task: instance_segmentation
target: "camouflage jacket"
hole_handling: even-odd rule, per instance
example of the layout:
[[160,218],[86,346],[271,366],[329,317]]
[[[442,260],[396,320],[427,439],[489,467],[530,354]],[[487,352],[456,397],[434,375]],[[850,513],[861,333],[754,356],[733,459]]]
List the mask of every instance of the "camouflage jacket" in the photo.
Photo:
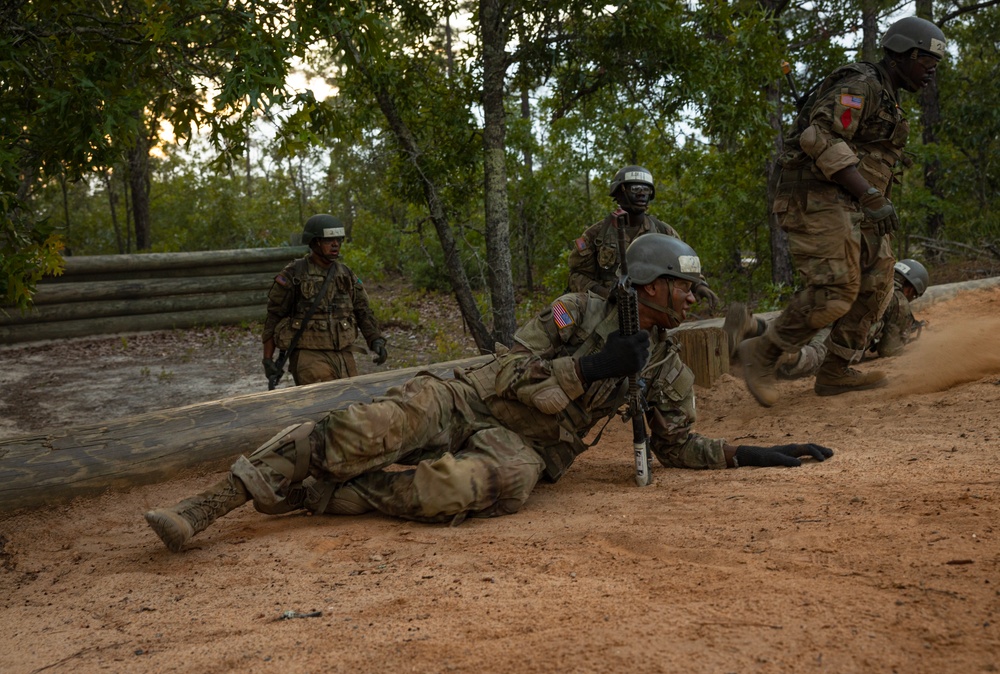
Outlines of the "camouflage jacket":
[[[565,294],[515,333],[515,347],[485,366],[459,373],[460,377],[473,384],[493,415],[505,425],[536,445],[546,462],[546,477],[556,480],[587,446],[582,440],[601,419],[612,416],[626,403],[627,379],[583,382],[577,372],[577,358],[602,350],[608,334],[618,329],[617,305],[593,293]],[[647,367],[641,374],[641,386],[648,404],[647,420],[650,431],[650,447],[660,462],[667,466],[687,468],[725,468],[724,441],[709,439],[691,432],[696,419],[693,372],[680,360],[679,345],[662,330],[651,333],[651,352]],[[623,459],[630,453],[623,448]]]
[[[603,297],[607,297],[611,288],[615,285],[617,279],[618,253],[617,231],[613,213],[591,226],[574,243],[569,259],[569,275],[568,288],[570,292],[583,292],[592,291]],[[625,228],[625,242],[626,246],[636,237],[649,232],[664,233],[679,239],[678,233],[667,224],[646,213],[639,225]]]
[[780,160],[783,170],[782,180],[787,181],[792,176],[786,171],[799,169],[799,179],[831,180],[834,173],[846,167],[855,166],[871,185],[888,195],[894,168],[901,158],[909,133],[909,124],[902,113],[888,74],[881,64],[862,62],[842,66],[828,76],[800,114],[793,133]]
[[[334,276],[325,295],[307,324],[297,348],[321,350],[351,350],[360,330],[369,346],[382,335],[361,281],[350,268],[338,261],[334,261]],[[302,320],[322,287],[328,270],[315,264],[308,255],[290,263],[276,276],[268,294],[267,313],[261,338],[265,341],[273,337],[278,348],[286,349],[302,324]]]
[[899,353],[906,344],[915,339],[919,334],[917,322],[912,312],[909,301],[902,292],[900,282],[896,280],[893,294],[885,311],[882,316],[871,328],[868,350],[876,352],[882,357],[894,356]]

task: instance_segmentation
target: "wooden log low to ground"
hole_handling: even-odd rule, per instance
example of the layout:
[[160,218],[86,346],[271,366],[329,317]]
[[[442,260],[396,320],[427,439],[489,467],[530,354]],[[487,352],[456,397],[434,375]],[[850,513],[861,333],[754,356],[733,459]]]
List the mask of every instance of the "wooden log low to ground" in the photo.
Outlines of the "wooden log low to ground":
[[[221,466],[260,445],[285,426],[306,419],[320,420],[327,412],[356,402],[367,401],[425,369],[445,378],[456,368],[486,361],[490,355],[421,367],[387,371],[345,380],[258,393],[71,428],[60,428],[0,441],[0,513],[21,508],[69,502],[73,498],[170,479],[183,470],[214,463]],[[727,366],[728,352],[722,349],[725,339],[719,335],[722,318],[684,324],[677,335],[686,346],[686,360],[703,380],[713,381]],[[915,304],[915,312],[935,302],[950,299],[963,291],[1000,286],[1000,277],[932,287]]]
[[47,278],[42,283],[59,283],[85,281],[101,281],[126,279],[186,277],[194,275],[222,275],[248,273],[275,273],[288,261],[304,255],[309,249],[305,246],[265,248],[177,253],[155,253],[83,256],[66,257],[64,273],[60,276]]
[[53,428],[40,433],[0,441],[0,513],[22,508],[68,502],[73,498],[167,480],[187,469],[203,464],[230,462],[243,453],[250,452],[286,426],[309,419],[319,421],[330,411],[383,394],[391,386],[401,384],[422,370],[449,378],[455,367],[487,361],[490,355],[427,366],[386,371],[350,379],[257,393],[69,428]]

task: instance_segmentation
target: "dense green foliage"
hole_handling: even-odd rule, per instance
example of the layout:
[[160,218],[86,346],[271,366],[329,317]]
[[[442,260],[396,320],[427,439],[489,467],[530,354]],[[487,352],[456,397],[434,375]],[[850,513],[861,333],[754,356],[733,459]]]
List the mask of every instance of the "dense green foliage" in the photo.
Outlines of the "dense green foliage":
[[[475,33],[449,28],[463,16],[474,16],[477,7],[451,2],[297,3],[259,2],[247,5],[219,0],[150,3],[23,0],[0,15],[0,108],[2,203],[0,286],[7,304],[26,305],[34,279],[57,266],[60,241],[75,255],[132,251],[125,155],[142,133],[154,144],[150,185],[151,250],[168,252],[287,244],[311,213],[332,212],[346,221],[351,233],[345,256],[362,276],[403,273],[419,286],[447,289],[442,249],[427,213],[426,183],[435,185],[459,245],[463,266],[473,288],[488,284],[483,191],[482,53]],[[651,212],[673,225],[700,252],[709,279],[729,297],[772,295],[766,196],[766,171],[776,144],[767,87],[782,83],[780,61],[794,62],[801,93],[836,65],[858,57],[860,9],[855,3],[788,5],[780,13],[759,2],[696,3],[650,0],[605,4],[560,0],[551,3],[513,2],[507,86],[507,192],[515,282],[559,293],[565,285],[568,246],[585,228],[614,206],[606,187],[616,168],[629,162],[646,165],[658,180]],[[924,234],[931,213],[943,215],[943,237],[980,246],[1000,237],[993,197],[997,193],[1000,117],[995,84],[1000,74],[1000,11],[988,8],[958,16],[945,26],[955,55],[939,70],[941,121],[933,144],[923,144],[918,100],[907,97],[914,164],[894,197],[911,234]],[[379,83],[392,92],[401,120],[411,130],[422,155],[416,164],[402,149],[375,97]],[[326,85],[295,91],[284,83],[296,57],[298,67]],[[940,178],[933,193],[923,185],[924,166],[938,160]],[[356,45],[361,62],[345,58],[346,43]],[[206,132],[183,147],[173,142],[191,138],[198,127]],[[783,110],[787,125],[793,111],[786,94]]]

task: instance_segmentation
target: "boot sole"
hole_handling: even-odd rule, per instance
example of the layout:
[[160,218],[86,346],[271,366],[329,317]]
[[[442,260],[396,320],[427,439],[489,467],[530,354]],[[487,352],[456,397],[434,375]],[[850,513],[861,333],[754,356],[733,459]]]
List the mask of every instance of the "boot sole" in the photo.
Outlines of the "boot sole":
[[820,384],[818,381],[814,384],[814,390],[817,395],[822,396],[832,396],[855,391],[859,391],[870,390],[885,387],[889,383],[887,377],[869,384],[857,386],[840,386]]
[[728,310],[723,325],[723,330],[728,337],[729,355],[731,361],[735,358],[738,348],[747,329],[747,311],[745,306],[741,304],[732,304]]
[[150,526],[170,551],[175,552],[180,552],[184,544],[193,537],[194,533],[193,529],[188,522],[176,514],[162,510],[155,510],[145,513],[144,517]]
[[778,402],[779,397],[776,391],[773,391],[773,397],[764,397],[751,382],[748,371],[751,366],[752,358],[752,351],[751,340],[761,338],[759,337],[749,340],[745,340],[740,343],[738,349],[740,360],[743,364],[744,374],[744,378],[747,388],[759,404],[767,408],[771,407]]

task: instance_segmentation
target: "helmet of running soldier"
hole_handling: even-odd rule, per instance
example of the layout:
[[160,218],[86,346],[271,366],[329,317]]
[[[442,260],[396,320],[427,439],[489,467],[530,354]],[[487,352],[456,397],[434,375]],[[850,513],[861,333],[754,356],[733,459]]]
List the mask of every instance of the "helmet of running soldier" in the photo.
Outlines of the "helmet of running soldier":
[[655,187],[652,174],[644,167],[633,165],[622,167],[615,175],[610,186],[609,196],[614,197],[621,207],[631,212],[645,212],[649,202],[655,197]]
[[937,25],[925,19],[913,16],[904,18],[892,24],[886,31],[882,38],[881,47],[885,50],[900,54],[905,54],[916,48],[940,59],[945,57],[946,41],[944,33]]
[[913,259],[905,259],[896,262],[894,266],[894,273],[900,276],[911,284],[916,292],[916,296],[919,297],[923,295],[929,284],[929,275],[927,269],[919,262]]
[[331,238],[344,238],[346,235],[346,231],[340,219],[328,214],[318,214],[312,216],[306,221],[302,235],[302,244],[310,246],[314,239]]
[[689,245],[677,238],[662,233],[649,233],[636,237],[626,250],[626,259],[629,275],[634,285],[645,285],[651,283],[661,276],[676,278],[696,283],[701,281],[701,266],[699,256]]

